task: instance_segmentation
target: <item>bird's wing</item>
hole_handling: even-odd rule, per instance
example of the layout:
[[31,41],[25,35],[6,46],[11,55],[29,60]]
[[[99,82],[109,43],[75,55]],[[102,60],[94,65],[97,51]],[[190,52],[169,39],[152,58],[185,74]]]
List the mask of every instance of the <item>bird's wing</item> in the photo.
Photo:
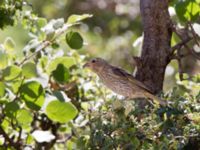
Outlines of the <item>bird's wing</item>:
[[136,79],[130,74],[123,70],[123,69],[115,67],[112,66],[112,68],[113,74],[114,74],[120,78],[125,78],[123,79],[128,80],[135,85],[151,93],[151,90],[141,82]]

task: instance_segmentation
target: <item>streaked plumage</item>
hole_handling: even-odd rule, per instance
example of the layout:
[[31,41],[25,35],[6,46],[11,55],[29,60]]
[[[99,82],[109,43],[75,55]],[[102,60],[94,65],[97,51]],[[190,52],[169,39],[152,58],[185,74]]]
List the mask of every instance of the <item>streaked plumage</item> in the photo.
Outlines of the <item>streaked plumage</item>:
[[84,67],[87,67],[97,74],[104,84],[110,89],[116,93],[124,96],[130,98],[142,98],[144,97],[152,99],[158,101],[161,105],[165,105],[167,103],[166,102],[153,95],[148,87],[147,87],[141,82],[137,80],[130,74],[120,68],[113,66],[106,62],[104,59],[100,58],[95,58],[85,64]]

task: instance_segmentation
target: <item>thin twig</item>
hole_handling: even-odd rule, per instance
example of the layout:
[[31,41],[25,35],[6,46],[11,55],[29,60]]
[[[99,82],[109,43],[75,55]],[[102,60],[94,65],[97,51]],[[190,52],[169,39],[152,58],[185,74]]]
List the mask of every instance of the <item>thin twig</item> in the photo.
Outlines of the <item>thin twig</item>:
[[8,135],[4,130],[1,125],[0,128],[0,134],[3,135],[4,139],[5,137],[5,141],[8,141],[10,145],[11,146],[17,149],[18,149],[18,146],[16,144]]
[[51,44],[50,43],[49,41],[44,41],[40,44],[39,45],[36,50],[37,51],[28,56],[23,59],[18,65],[21,66],[23,63],[24,65],[24,61],[25,62],[34,56],[39,52]]
[[200,56],[198,54],[200,53],[196,53],[193,48],[190,48],[186,43],[184,46],[195,58],[200,60]]
[[173,54],[175,50],[179,49],[184,45],[192,40],[192,39],[193,38],[189,37],[183,40],[179,43],[178,43],[170,49],[171,54]]
[[17,143],[20,143],[22,132],[22,127],[19,126],[19,135],[18,136]]
[[75,24],[64,24],[62,28],[57,30],[55,31],[57,31],[56,34],[53,39],[49,41],[47,40],[42,41],[37,47],[35,52],[32,54],[24,58],[19,64],[20,66],[25,62],[34,56],[39,52],[41,51],[50,45],[60,36],[64,33],[65,33],[66,30],[73,25],[77,25]]
[[[183,42],[183,46],[197,59],[200,59],[200,56],[195,52],[193,48],[191,48],[187,45],[188,44]],[[179,34],[175,28],[174,31],[179,37],[182,41],[186,40],[187,39],[183,39],[182,35],[180,35],[180,32]],[[189,36],[188,37],[189,39]],[[193,39],[193,38],[192,37],[192,39]]]

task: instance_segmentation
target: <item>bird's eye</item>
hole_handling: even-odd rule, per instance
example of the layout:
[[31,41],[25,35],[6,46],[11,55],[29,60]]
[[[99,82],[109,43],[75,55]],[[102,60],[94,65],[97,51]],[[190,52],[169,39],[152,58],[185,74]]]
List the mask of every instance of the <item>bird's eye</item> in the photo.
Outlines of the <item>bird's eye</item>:
[[95,63],[96,61],[97,60],[92,60],[92,63]]

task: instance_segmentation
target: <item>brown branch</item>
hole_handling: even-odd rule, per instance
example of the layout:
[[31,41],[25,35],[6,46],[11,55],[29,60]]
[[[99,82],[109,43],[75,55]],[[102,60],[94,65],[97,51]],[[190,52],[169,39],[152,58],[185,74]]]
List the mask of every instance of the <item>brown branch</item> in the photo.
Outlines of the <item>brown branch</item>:
[[17,141],[17,143],[20,143],[22,132],[22,127],[19,127],[19,133]]
[[170,49],[171,54],[172,54],[176,51],[175,50],[179,49],[187,43],[191,41],[192,39],[193,38],[189,37],[183,40],[179,43],[178,43]]
[[196,53],[193,48],[190,48],[186,43],[184,46],[195,58],[200,60],[200,56],[198,54],[200,53]]
[[[196,37],[191,37],[189,36],[186,29],[181,29],[185,31],[185,32],[183,33],[188,35],[184,35],[180,34],[180,32],[175,28],[173,28],[173,30],[179,37],[182,41],[179,43],[180,44],[175,47],[177,48],[178,47],[182,47],[180,45],[184,46],[195,58],[200,60],[200,56],[198,54],[200,53],[196,53],[193,48],[190,48],[187,44],[190,40],[194,39]],[[185,36],[187,38],[182,38]],[[196,35],[195,32],[194,34]],[[188,42],[184,42],[187,41],[188,41]],[[173,49],[175,49],[174,47]]]

